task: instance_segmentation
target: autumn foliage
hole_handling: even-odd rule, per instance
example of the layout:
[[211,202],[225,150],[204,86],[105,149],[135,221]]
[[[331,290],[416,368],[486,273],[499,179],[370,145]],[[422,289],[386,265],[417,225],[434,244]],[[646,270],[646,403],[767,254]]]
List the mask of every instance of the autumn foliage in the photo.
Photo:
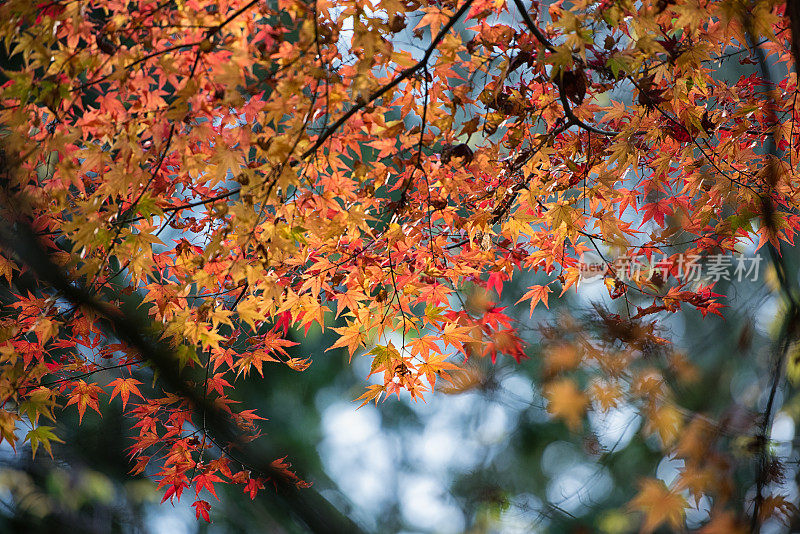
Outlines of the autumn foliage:
[[[538,311],[581,284],[581,255],[591,250],[609,264],[603,276],[611,301],[626,303],[627,315],[597,308],[595,329],[564,318],[544,330],[543,389],[551,414],[579,433],[588,413],[630,403],[666,452],[685,458],[685,468],[672,486],[646,478],[629,509],[643,512],[641,529],[682,528],[685,508],[702,495],[714,496],[715,509],[706,532],[742,528],[749,509],[729,493],[729,455],[709,419],[681,411],[669,383],[692,379],[693,363],[658,334],[660,318],[686,309],[722,315],[723,302],[710,283],[687,280],[681,258],[733,253],[744,241],[775,252],[792,243],[798,224],[796,93],[790,24],[782,3],[765,0],[684,0],[529,3],[480,0],[300,0],[52,1],[11,0],[0,4],[0,35],[7,50],[0,92],[3,224],[31,227],[51,260],[73,284],[110,308],[149,316],[152,336],[172,348],[172,364],[214,409],[229,416],[247,440],[258,437],[260,414],[236,401],[237,382],[282,365],[301,372],[314,362],[293,352],[290,333],[331,328],[347,358],[369,358],[371,380],[358,400],[361,404],[397,395],[420,399],[463,383],[466,358],[527,358],[518,322],[499,302],[510,279],[535,274],[537,282],[511,301]],[[138,433],[129,450],[133,472],[153,475],[167,500],[191,498],[198,518],[207,519],[217,484],[238,484],[253,498],[279,472],[303,487],[285,459],[272,459],[273,474],[252,472],[209,432],[196,404],[158,381],[159,367],[104,324],[98,311],[40,280],[6,239],[0,264],[4,296],[0,329],[0,436],[15,447],[28,442],[33,454],[54,453],[56,407],[103,413],[117,397]],[[794,513],[784,495],[767,494],[762,480],[756,498],[758,521]],[[659,258],[662,269],[623,277],[610,262],[623,257]],[[749,70],[732,80],[719,74],[729,63]]]

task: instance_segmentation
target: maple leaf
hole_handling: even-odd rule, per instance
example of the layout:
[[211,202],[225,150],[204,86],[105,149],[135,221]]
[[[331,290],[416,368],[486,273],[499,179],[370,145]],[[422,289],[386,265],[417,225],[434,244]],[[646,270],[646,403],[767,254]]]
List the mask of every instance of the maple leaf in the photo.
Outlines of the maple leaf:
[[263,376],[263,362],[280,362],[277,358],[271,355],[269,351],[264,349],[259,349],[242,355],[235,364],[237,368],[237,377],[240,373],[245,377],[247,377],[251,368],[254,366],[259,375]]
[[217,373],[208,378],[206,385],[207,391],[214,391],[221,396],[225,394],[223,388],[228,387],[229,388],[233,386],[224,378],[225,373]]
[[653,409],[648,412],[648,418],[646,426],[646,430],[650,432],[657,432],[660,438],[664,444],[669,445],[673,443],[677,437],[683,422],[683,416],[676,408],[670,405],[664,405]]
[[577,430],[581,424],[583,416],[589,403],[588,398],[583,392],[578,389],[572,380],[565,378],[547,384],[544,389],[544,395],[548,402],[547,410],[555,416],[564,420],[569,428],[573,430]]
[[445,345],[451,345],[463,352],[463,348],[462,343],[466,342],[470,342],[474,339],[470,335],[471,327],[465,326],[460,326],[450,323],[444,326],[444,328],[441,333],[441,338]]
[[486,289],[494,289],[497,293],[499,298],[502,296],[503,282],[508,279],[508,276],[505,272],[495,271],[490,274],[486,284]]
[[363,400],[359,408],[362,407],[371,401],[375,401],[376,405],[378,403],[382,395],[387,392],[387,386],[382,384],[373,384],[367,387],[367,391],[356,399],[356,401]]
[[452,363],[445,361],[446,356],[442,354],[433,354],[420,365],[418,369],[420,374],[424,374],[433,389],[435,386],[437,376],[440,376],[446,380],[450,379],[449,374],[445,371],[461,371],[460,367]]
[[257,478],[248,478],[244,489],[244,493],[248,494],[252,501],[256,496],[259,490],[264,488],[264,483],[261,479]]
[[675,486],[678,489],[688,489],[694,498],[696,508],[698,506],[703,495],[713,490],[715,483],[715,475],[711,470],[705,469],[705,470],[696,468],[695,466],[687,465],[681,473]]
[[219,500],[213,485],[214,482],[224,482],[221,478],[212,473],[204,473],[196,476],[194,479],[195,487],[195,491],[198,496],[203,489],[207,489],[213,496]]
[[595,381],[591,386],[590,390],[592,398],[598,403],[601,411],[606,411],[617,406],[622,396],[622,390],[619,385],[602,381]]
[[366,336],[361,332],[361,328],[356,324],[344,327],[334,327],[333,330],[340,334],[340,338],[330,347],[326,351],[341,347],[345,347],[348,349],[349,361],[352,360],[352,357],[357,349],[364,344]]
[[57,404],[53,398],[54,392],[46,387],[42,386],[37,388],[28,394],[26,399],[21,403],[19,411],[27,415],[28,419],[37,424],[40,416],[43,415],[52,421],[56,421],[52,411]]
[[98,401],[98,397],[102,390],[97,384],[88,384],[82,380],[78,380],[74,387],[66,406],[76,404],[79,412],[79,421],[80,423],[87,407],[90,407],[99,414],[101,414]]
[[366,355],[374,355],[370,370],[370,376],[378,371],[394,368],[395,363],[394,362],[402,359],[399,352],[390,340],[387,346],[377,345]]
[[172,503],[176,497],[179,501],[183,491],[186,488],[187,484],[180,479],[178,482],[170,484],[162,497],[161,502],[162,504],[168,500]]
[[529,299],[531,300],[529,317],[532,317],[532,313],[539,302],[542,302],[546,308],[549,308],[548,301],[548,295],[551,291],[548,286],[536,285],[528,287],[528,291],[514,304],[518,304],[523,301]]
[[32,456],[34,459],[39,445],[41,444],[52,458],[52,447],[51,442],[65,443],[53,433],[54,427],[49,426],[39,425],[27,433],[24,439],[25,442],[30,442],[32,451]]
[[440,345],[436,341],[436,337],[426,335],[412,338],[408,342],[408,346],[412,354],[419,355],[423,360],[427,361],[431,352],[436,353],[441,353]]
[[449,376],[447,384],[440,386],[440,391],[446,394],[451,395],[458,394],[482,387],[485,383],[486,377],[485,373],[478,367],[473,365],[468,365],[457,371]]
[[210,516],[210,508],[211,506],[209,502],[202,500],[195,500],[191,506],[195,508],[195,513],[196,519],[200,519],[201,517],[207,522],[211,523]]
[[488,352],[490,354],[492,363],[496,363],[496,358],[498,353],[502,353],[510,355],[519,363],[523,359],[527,358],[524,349],[524,345],[521,339],[517,335],[515,329],[504,329],[492,332],[489,335],[491,342],[486,345],[484,353]]
[[13,276],[13,272],[14,264],[9,261],[4,257],[0,256],[0,276],[3,276],[7,281],[10,286]]
[[673,214],[672,201],[670,198],[662,198],[655,202],[646,204],[643,206],[644,214],[640,227],[650,220],[654,220],[659,226],[663,226],[665,222],[665,217]]
[[270,463],[270,467],[277,472],[282,474],[285,478],[293,481],[296,487],[301,488],[306,488],[311,487],[311,484],[304,481],[297,476],[291,469],[291,464],[286,461],[286,456],[274,460]]
[[302,358],[290,358],[285,362],[287,366],[296,371],[303,371],[307,369],[311,365],[312,361],[310,358],[300,359]]
[[575,225],[577,221],[578,215],[573,207],[565,203],[558,203],[551,207],[552,208],[548,212],[551,218],[553,231],[561,231],[561,227],[563,226],[566,233],[571,235],[574,233]]
[[15,433],[16,427],[16,422],[20,420],[20,417],[15,413],[4,410],[0,410],[0,441],[5,440],[11,445],[14,450],[16,450],[16,444],[17,438]]
[[569,344],[560,344],[547,350],[545,357],[546,361],[546,372],[550,375],[568,370],[574,369],[580,364],[582,357],[581,353],[575,345]]
[[683,496],[668,488],[663,481],[652,479],[646,479],[641,484],[641,488],[638,494],[630,503],[630,507],[643,513],[644,517],[644,522],[641,530],[646,533],[652,532],[659,526],[665,523],[673,529],[678,529],[684,524],[685,510],[688,504]]
[[759,518],[762,522],[774,517],[787,524],[791,518],[795,516],[798,510],[797,506],[788,499],[787,495],[776,494],[766,496],[763,500],[761,508],[759,512],[760,516]]
[[418,301],[425,302],[428,306],[435,307],[441,304],[448,304],[448,298],[452,292],[448,287],[443,284],[434,283],[434,284],[424,286],[420,291],[420,296],[418,297]]
[[124,378],[118,378],[108,384],[110,386],[114,386],[110,396],[109,401],[113,400],[116,395],[119,394],[123,404],[123,411],[125,408],[128,400],[131,393],[141,398],[145,398],[143,396],[137,387],[141,382],[132,378],[122,379]]

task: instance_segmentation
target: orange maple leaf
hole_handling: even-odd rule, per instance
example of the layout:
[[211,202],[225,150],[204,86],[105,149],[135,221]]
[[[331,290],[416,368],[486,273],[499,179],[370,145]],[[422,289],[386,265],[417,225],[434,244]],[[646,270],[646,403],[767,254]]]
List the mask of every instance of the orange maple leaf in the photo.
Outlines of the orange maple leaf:
[[356,324],[346,326],[344,327],[334,327],[333,330],[340,334],[340,338],[330,347],[326,351],[326,352],[335,348],[344,347],[348,348],[349,360],[352,360],[352,357],[359,346],[363,345],[366,336],[361,332],[360,327]]
[[539,302],[542,302],[549,310],[548,299],[548,295],[551,291],[548,286],[534,285],[528,288],[529,290],[514,304],[518,304],[524,300],[531,299],[529,317],[532,317],[532,313]]
[[131,393],[143,399],[143,396],[137,387],[141,382],[132,378],[122,379],[124,378],[118,378],[108,384],[114,387],[109,399],[109,401],[113,400],[115,396],[119,394],[123,404],[123,409],[125,409],[128,400]]
[[98,400],[99,393],[103,390],[96,384],[88,384],[82,380],[78,380],[71,394],[66,406],[77,404],[79,415],[79,423],[81,423],[87,406],[90,407],[99,414],[101,414],[99,407]]

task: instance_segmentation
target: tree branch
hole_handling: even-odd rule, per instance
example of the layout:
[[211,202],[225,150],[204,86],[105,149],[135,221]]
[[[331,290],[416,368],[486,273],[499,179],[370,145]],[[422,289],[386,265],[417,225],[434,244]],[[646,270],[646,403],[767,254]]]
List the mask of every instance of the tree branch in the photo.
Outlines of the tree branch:
[[134,349],[157,369],[161,380],[174,391],[189,402],[196,413],[206,415],[206,425],[216,442],[234,444],[241,452],[238,457],[263,475],[270,478],[283,505],[312,532],[356,534],[363,531],[314,490],[297,488],[294,481],[283,472],[273,467],[270,461],[263,461],[263,457],[277,458],[282,455],[275,453],[256,453],[251,445],[246,444],[234,429],[228,417],[183,379],[175,363],[177,358],[171,348],[151,334],[151,325],[137,316],[127,315],[115,306],[99,300],[77,282],[70,279],[52,259],[40,243],[29,223],[19,220],[4,220],[0,226],[0,246],[7,254],[15,256],[31,270],[38,280],[59,292],[74,305],[85,307],[101,318],[101,327]]
[[[575,115],[570,105],[565,93],[560,76],[557,72],[553,80],[558,89],[561,103],[566,116],[571,123],[588,131],[601,135],[611,137],[618,135],[616,131],[605,130],[589,125]],[[522,0],[514,0],[515,5],[520,13],[525,25],[548,51],[555,52],[556,48],[552,43],[536,25],[530,16],[522,3]],[[583,63],[579,58],[575,58],[581,63]]]
[[[775,400],[777,391],[783,380],[783,371],[789,348],[798,335],[798,330],[800,323],[800,304],[795,296],[795,292],[789,280],[784,259],[770,241],[767,245],[770,261],[775,269],[779,289],[787,299],[789,307],[786,312],[776,344],[780,347],[774,359],[768,400],[762,416],[758,438],[758,463],[756,471],[756,492],[751,520],[751,532],[756,534],[760,533],[762,508],[764,501],[763,493],[768,481],[768,472],[770,464],[768,443],[775,410]],[[766,164],[768,172],[768,189],[761,194],[762,214],[763,223],[772,237],[779,231],[775,218],[775,207],[772,197],[772,191],[778,179],[774,168],[768,160]],[[752,46],[756,56],[763,80],[772,80],[765,53],[760,44]],[[779,157],[778,151],[773,135],[768,135],[766,143],[768,156]],[[748,42],[752,42],[752,20],[743,16],[743,24]],[[772,111],[768,110],[771,122],[776,124],[777,120]],[[793,54],[798,53],[793,34]]]
[[365,99],[361,100],[318,136],[314,144],[302,154],[300,159],[304,160],[311,155],[334,133],[355,114],[405,80],[411,77],[419,70],[426,66],[432,54],[438,45],[455,24],[467,11],[471,6],[474,0],[467,0],[461,7],[447,22],[433,39],[430,45],[426,50],[421,60],[414,65],[401,71],[400,75],[387,84],[376,90]]

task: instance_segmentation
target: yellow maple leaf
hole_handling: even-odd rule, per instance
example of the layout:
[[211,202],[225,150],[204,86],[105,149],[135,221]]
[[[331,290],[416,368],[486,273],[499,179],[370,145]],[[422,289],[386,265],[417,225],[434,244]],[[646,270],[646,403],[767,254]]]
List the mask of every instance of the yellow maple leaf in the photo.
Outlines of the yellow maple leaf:
[[683,496],[667,487],[663,481],[654,479],[647,479],[642,482],[640,493],[630,502],[630,507],[643,513],[644,517],[642,532],[648,533],[653,531],[662,524],[666,523],[675,530],[683,525],[687,501]]
[[657,432],[662,442],[666,445],[671,445],[677,437],[683,425],[683,416],[676,407],[669,405],[663,405],[653,409],[648,410],[645,431],[649,433]]
[[439,390],[444,393],[449,395],[453,395],[462,393],[483,387],[486,383],[487,375],[481,368],[474,364],[470,364],[457,371],[451,373],[447,384],[440,386]]
[[577,430],[579,427],[589,402],[588,397],[580,390],[577,387],[573,381],[566,378],[547,384],[544,389],[544,393],[548,403],[548,411],[556,417],[563,419],[570,429]]
[[565,344],[559,344],[551,348],[545,355],[545,362],[546,374],[551,375],[576,368],[580,363],[582,359],[582,355],[578,347],[572,344]]
[[603,380],[597,380],[590,386],[590,392],[593,399],[599,406],[599,410],[606,411],[617,406],[619,401],[622,396],[622,388],[616,383],[610,382]]
[[360,408],[367,404],[371,401],[373,401],[377,404],[382,396],[386,391],[386,386],[379,384],[375,384],[367,386],[367,391],[355,400],[363,400],[362,404],[357,408]]

